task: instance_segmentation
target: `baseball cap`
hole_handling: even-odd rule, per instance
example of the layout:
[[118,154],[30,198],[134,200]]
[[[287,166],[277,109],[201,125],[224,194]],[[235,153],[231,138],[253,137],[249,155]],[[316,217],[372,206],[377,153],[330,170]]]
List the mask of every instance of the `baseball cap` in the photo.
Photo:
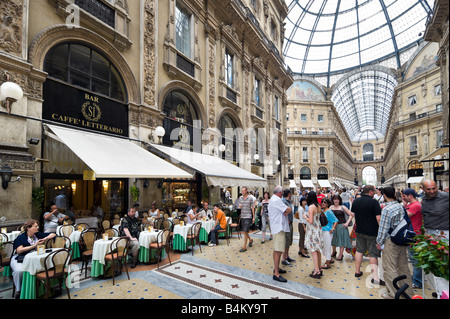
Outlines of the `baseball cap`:
[[404,189],[403,192],[404,195],[414,195],[412,196],[417,197],[419,196],[414,189],[410,188],[406,188],[408,189]]

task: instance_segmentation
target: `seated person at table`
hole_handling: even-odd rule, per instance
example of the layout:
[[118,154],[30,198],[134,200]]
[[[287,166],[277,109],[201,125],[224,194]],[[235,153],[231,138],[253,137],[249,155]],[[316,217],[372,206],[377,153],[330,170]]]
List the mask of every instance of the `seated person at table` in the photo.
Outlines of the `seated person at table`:
[[160,215],[159,209],[158,209],[155,200],[153,203],[152,201],[151,207],[148,213],[149,217],[158,218],[162,217]]
[[137,263],[138,255],[140,246],[138,238],[139,238],[139,231],[140,221],[136,218],[135,213],[135,208],[129,208],[128,213],[123,219],[120,228],[120,236],[124,236],[130,239],[129,245],[130,251],[133,256],[133,260],[131,268],[135,268]]
[[215,227],[210,231],[211,240],[210,244],[208,246],[212,247],[217,245],[218,231],[221,230],[225,230],[227,226],[227,223],[225,213],[220,209],[218,204],[214,204],[214,213]]
[[204,217],[208,218],[212,218],[213,217],[213,213],[211,209],[209,209],[209,205],[207,201],[203,202],[203,207],[199,212],[199,217],[197,218],[202,219]]
[[67,215],[71,221],[75,222],[75,217],[76,219],[75,212],[75,206],[73,205],[71,205],[70,209],[65,213],[66,217]]
[[70,216],[67,216],[59,212],[58,208],[55,204],[51,206],[51,211],[44,214],[44,232],[47,233],[56,233],[56,230],[58,226],[62,224],[64,220],[68,220]]
[[16,290],[16,294],[15,298],[18,299],[20,296],[23,275],[22,268],[23,260],[28,253],[35,251],[38,245],[43,245],[46,240],[53,238],[57,235],[54,233],[43,233],[39,232],[39,226],[37,220],[28,220],[23,226],[24,232],[19,235],[14,241],[13,246],[15,253],[11,259],[10,266],[12,271],[13,279]]
[[196,204],[192,204],[192,208],[191,209],[187,214],[187,224],[193,224],[197,223],[197,219],[199,218],[198,207]]

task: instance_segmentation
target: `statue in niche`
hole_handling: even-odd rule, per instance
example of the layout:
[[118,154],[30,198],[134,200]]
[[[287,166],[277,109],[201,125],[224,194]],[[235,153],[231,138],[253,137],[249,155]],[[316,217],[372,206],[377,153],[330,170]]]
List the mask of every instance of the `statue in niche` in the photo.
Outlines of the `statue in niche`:
[[0,48],[7,52],[20,52],[20,41],[18,36],[20,32],[20,28],[18,24],[14,22],[12,16],[5,16],[5,17],[0,28]]

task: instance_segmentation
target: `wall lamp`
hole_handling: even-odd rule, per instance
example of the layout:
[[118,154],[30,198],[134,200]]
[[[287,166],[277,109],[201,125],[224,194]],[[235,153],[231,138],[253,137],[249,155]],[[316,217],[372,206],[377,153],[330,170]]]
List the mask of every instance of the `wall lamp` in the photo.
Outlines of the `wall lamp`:
[[[5,191],[8,187],[9,182],[13,183],[17,182],[21,180],[20,176],[17,177],[16,181],[11,181],[12,176],[13,172],[11,168],[8,164],[5,164],[1,167],[0,172],[0,176],[2,183],[2,187]],[[1,162],[0,160],[0,164],[1,166]]]
[[24,93],[20,86],[15,83],[11,82],[9,82],[9,77],[7,74],[7,82],[3,83],[0,88],[0,103],[2,107],[6,108],[7,111],[9,115],[11,112],[12,107],[13,103],[14,103],[23,98]]
[[162,126],[158,126],[155,130],[155,133],[158,138],[158,143],[161,144],[162,137],[164,137],[165,133],[166,133],[164,128]]

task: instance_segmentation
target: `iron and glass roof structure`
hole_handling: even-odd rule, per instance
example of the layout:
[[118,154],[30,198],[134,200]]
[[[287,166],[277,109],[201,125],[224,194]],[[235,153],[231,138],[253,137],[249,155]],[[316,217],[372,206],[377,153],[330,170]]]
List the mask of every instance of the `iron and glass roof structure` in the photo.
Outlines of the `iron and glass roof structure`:
[[384,136],[387,124],[394,89],[397,83],[390,72],[375,69],[371,71],[365,69],[369,66],[384,66],[386,70],[393,69],[400,69],[423,40],[422,35],[426,27],[426,23],[432,14],[434,0],[285,0],[289,12],[285,24],[285,40],[283,50],[285,62],[295,75],[311,77],[324,86],[334,88],[332,99],[352,140],[361,140],[378,138]]

